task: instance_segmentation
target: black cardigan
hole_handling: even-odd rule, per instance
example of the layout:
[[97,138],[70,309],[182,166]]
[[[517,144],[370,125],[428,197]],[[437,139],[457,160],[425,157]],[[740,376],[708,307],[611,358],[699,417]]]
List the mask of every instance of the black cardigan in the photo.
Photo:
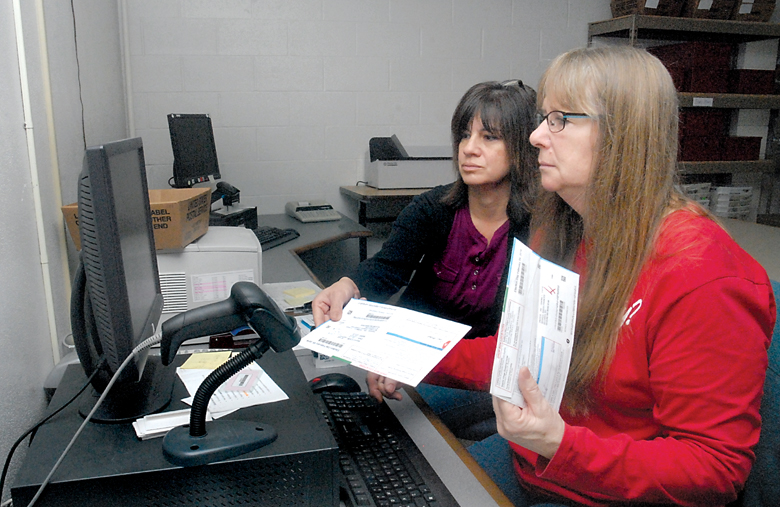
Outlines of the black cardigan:
[[[406,286],[398,305],[411,309],[473,326],[466,338],[492,335],[497,331],[502,311],[504,290],[498,290],[490,320],[486,322],[465,322],[452,312],[438,304],[431,293],[436,279],[432,264],[442,256],[458,208],[443,204],[441,201],[452,185],[437,187],[418,196],[403,210],[394,223],[390,235],[376,255],[364,261],[349,275],[359,288],[362,296],[374,301],[385,301]],[[512,242],[511,237],[527,243],[531,215],[526,214],[521,222],[510,224],[507,258],[501,281],[501,287],[505,286],[508,273]]]

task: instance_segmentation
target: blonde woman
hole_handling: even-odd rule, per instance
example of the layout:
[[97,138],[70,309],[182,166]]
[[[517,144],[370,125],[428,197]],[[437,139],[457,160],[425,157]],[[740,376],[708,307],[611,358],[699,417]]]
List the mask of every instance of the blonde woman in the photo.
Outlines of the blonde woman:
[[[581,282],[575,344],[561,411],[556,413],[544,399],[527,367],[521,370],[518,384],[528,404],[524,409],[494,398],[499,435],[510,442],[513,472],[499,477],[518,505],[551,502],[575,505],[675,504],[693,506],[722,506],[736,499],[750,471],[761,426],[759,411],[767,364],[767,351],[776,316],[775,302],[765,269],[740,248],[707,212],[675,191],[678,111],[677,94],[664,65],[643,50],[623,46],[581,49],[558,56],[544,73],[538,91],[539,125],[529,139],[539,150],[539,170],[544,191],[533,214],[531,246],[543,256],[581,273]],[[473,348],[447,360],[468,362],[489,379],[493,351],[484,340],[475,340]],[[483,457],[479,460],[490,468],[493,462]]]

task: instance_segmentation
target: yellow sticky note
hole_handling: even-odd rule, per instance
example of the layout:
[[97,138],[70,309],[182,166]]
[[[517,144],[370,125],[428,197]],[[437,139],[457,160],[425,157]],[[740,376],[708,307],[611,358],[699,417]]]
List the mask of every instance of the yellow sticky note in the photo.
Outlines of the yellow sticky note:
[[297,297],[285,297],[284,299],[287,304],[291,307],[299,307],[313,300],[312,294],[307,296]]
[[217,352],[205,352],[192,354],[184,363],[181,367],[183,369],[215,369],[220,366],[229,359],[231,355],[231,351],[219,351]]
[[285,295],[296,299],[314,295],[315,294],[315,290],[308,287],[299,287],[295,288],[284,290]]

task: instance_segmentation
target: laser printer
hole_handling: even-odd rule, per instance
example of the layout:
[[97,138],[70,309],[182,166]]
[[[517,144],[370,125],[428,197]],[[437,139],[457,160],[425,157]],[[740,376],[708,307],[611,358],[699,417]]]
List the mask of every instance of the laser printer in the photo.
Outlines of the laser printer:
[[371,138],[369,142],[369,162],[366,168],[366,179],[368,186],[380,189],[429,188],[453,182],[456,176],[452,160],[450,147],[410,147],[408,152],[395,135],[388,137],[379,137]]

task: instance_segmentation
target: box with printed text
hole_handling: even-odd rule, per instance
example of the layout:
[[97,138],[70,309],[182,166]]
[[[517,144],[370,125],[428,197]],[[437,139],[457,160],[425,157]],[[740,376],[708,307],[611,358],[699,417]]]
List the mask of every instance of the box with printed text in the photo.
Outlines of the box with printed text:
[[685,0],[611,0],[610,6],[613,17],[636,14],[647,15],[666,16],[670,16],[674,17],[679,16]]
[[687,0],[682,9],[681,16],[702,19],[712,19],[725,20],[730,18],[735,4],[735,0]]
[[[151,214],[156,250],[183,248],[207,232],[209,222],[210,200],[210,193],[208,188],[190,188],[186,189],[150,189],[149,194]],[[78,211],[76,202],[61,207],[69,233],[77,249],[81,249],[78,221]]]

